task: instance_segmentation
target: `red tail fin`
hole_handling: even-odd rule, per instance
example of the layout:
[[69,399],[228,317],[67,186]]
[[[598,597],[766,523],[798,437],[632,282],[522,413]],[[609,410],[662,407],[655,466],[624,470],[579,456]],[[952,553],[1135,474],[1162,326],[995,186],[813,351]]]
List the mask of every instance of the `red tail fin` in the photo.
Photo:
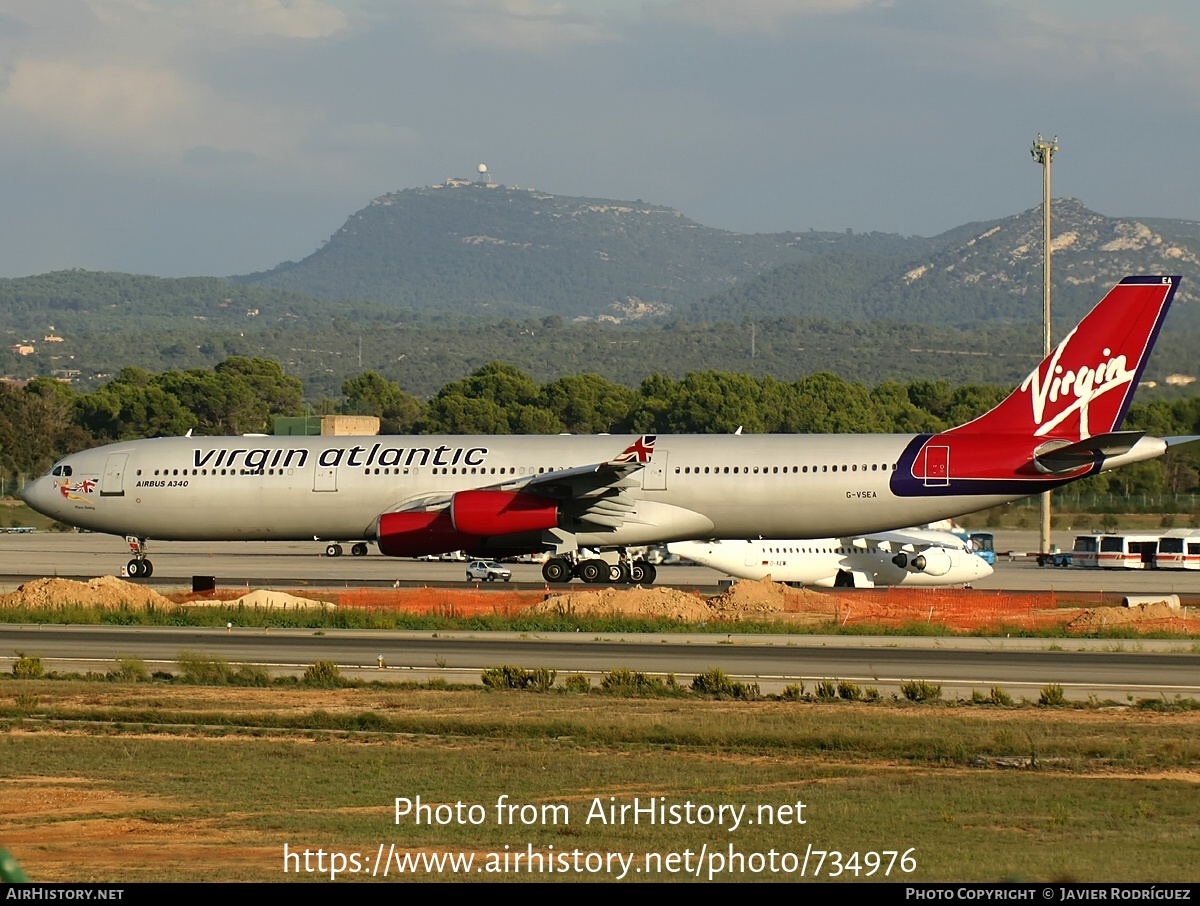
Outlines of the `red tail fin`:
[[1073,329],[1041,364],[997,407],[969,423],[944,433],[949,434],[1014,434],[1076,441],[1113,431],[1120,425],[1181,277],[1175,276],[1127,276]]

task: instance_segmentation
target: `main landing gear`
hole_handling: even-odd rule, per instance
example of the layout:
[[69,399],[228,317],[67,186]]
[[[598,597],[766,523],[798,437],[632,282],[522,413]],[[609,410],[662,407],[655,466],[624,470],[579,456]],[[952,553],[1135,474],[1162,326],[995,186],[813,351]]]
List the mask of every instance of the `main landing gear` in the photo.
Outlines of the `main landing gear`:
[[133,557],[126,565],[126,575],[130,578],[149,578],[153,573],[153,563],[145,556],[146,539],[133,536],[125,536],[130,551]]
[[[352,545],[350,549],[351,555],[357,557],[366,556],[370,550],[366,543],[360,542]],[[333,557],[340,557],[343,553],[343,549],[341,544],[337,542],[332,542],[327,545],[325,552],[326,556]]]
[[576,577],[589,584],[599,583],[652,585],[656,578],[656,568],[643,560],[630,560],[623,554],[618,562],[611,564],[597,557],[575,559],[564,556],[554,556],[543,564],[542,573],[545,582],[553,584],[567,583]]

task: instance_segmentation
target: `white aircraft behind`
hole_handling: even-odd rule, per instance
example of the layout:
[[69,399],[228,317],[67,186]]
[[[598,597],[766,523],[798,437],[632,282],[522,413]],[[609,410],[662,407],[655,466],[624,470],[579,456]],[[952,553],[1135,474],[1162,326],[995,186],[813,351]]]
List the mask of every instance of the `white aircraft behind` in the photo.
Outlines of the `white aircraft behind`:
[[860,587],[891,586],[920,587],[966,585],[991,575],[994,568],[966,548],[964,541],[947,532],[910,529],[897,532],[884,532],[862,537],[780,540],[726,540],[674,542],[666,545],[670,552],[741,579],[758,580],[768,577],[778,582],[823,587]]

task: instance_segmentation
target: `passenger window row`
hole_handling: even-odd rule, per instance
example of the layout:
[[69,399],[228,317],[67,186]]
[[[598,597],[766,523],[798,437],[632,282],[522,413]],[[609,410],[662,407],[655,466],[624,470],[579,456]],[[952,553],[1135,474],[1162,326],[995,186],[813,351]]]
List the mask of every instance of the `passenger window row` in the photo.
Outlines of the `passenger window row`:
[[735,466],[714,467],[684,466],[675,468],[675,474],[758,474],[775,474],[779,473],[790,474],[841,472],[864,472],[895,471],[896,464],[873,464],[829,464],[806,466],[741,467]]

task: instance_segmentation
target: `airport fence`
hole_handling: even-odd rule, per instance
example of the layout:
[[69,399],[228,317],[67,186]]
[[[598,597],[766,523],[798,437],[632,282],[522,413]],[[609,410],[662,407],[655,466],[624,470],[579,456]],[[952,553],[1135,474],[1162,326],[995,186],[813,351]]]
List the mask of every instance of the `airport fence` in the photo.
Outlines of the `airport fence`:
[[1059,608],[1055,591],[1031,593],[992,592],[966,589],[942,588],[914,589],[889,588],[857,591],[837,597],[836,617],[839,625],[876,625],[893,628],[924,624],[944,627],[961,632],[1001,628],[1006,626],[1034,629],[1064,624],[1083,612],[1083,606]]
[[[1137,513],[1148,514],[1187,514],[1200,515],[1200,493],[1117,494],[1075,493],[1069,487],[1052,493],[1055,511],[1062,512],[1105,514]],[[1040,507],[1040,497],[1029,497],[1007,505],[1014,510],[1037,511]]]
[[541,591],[529,591],[470,588],[464,589],[421,587],[384,589],[372,588],[347,589],[338,593],[337,605],[343,607],[400,611],[453,618],[493,615],[507,617],[515,616],[542,600],[546,594]]

